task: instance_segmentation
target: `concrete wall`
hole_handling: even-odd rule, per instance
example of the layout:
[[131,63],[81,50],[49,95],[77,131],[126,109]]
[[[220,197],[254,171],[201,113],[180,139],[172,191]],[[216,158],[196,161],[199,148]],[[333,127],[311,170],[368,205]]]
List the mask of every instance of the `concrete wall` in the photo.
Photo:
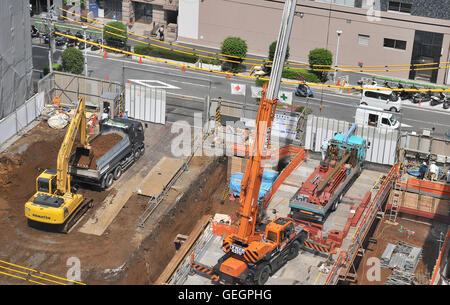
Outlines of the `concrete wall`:
[[[356,65],[362,61],[365,65],[410,64],[414,40],[415,30],[420,30],[440,33],[444,34],[442,62],[447,61],[450,42],[450,20],[421,17],[398,13],[378,11],[379,18],[368,18],[368,9],[338,5],[333,5],[306,0],[297,0],[297,13],[303,13],[303,17],[295,16],[290,42],[291,54],[290,60],[306,62],[310,50],[316,48],[326,48],[335,53],[337,45],[337,37],[336,30],[343,30],[340,42],[338,65]],[[222,41],[229,36],[238,36],[247,41],[249,53],[263,56],[267,56],[270,43],[276,40],[279,30],[283,5],[284,1],[240,0],[233,1],[223,0],[199,1],[198,39],[178,37],[183,41],[211,47],[219,47]],[[406,50],[391,49],[383,47],[384,38],[397,39],[407,41]],[[407,79],[409,75],[408,71],[400,72],[378,73],[385,76],[403,78]],[[362,46],[358,44],[358,34],[370,35],[370,41],[368,46]],[[445,70],[441,70],[438,75],[438,83],[444,84]],[[354,5],[365,7],[366,3],[356,1]]]
[[2,0],[0,3],[0,97],[0,120],[8,115],[25,103],[32,93],[32,65],[30,25],[30,13],[28,0]]

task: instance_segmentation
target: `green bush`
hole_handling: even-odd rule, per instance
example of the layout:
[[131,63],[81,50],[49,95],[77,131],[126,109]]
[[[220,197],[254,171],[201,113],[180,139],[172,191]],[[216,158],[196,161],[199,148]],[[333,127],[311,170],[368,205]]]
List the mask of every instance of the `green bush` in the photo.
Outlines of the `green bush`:
[[[125,25],[121,22],[119,21],[114,21],[107,23],[107,26],[104,26],[103,33],[103,37],[106,43],[106,45],[116,48],[124,48],[126,44],[127,40],[127,29]],[[113,33],[115,34],[110,34]],[[119,35],[121,36],[116,36]]]
[[186,62],[192,63],[196,63],[198,60],[198,56],[194,55],[177,52],[170,50],[164,49],[142,44],[134,45],[134,53],[142,55],[145,55],[153,57],[169,59]]
[[216,58],[214,59],[202,57],[200,57],[201,62],[205,64],[220,65],[221,63],[221,61],[220,60]]
[[80,74],[83,72],[84,58],[82,53],[79,49],[72,47],[71,47],[64,50],[61,56],[62,60],[62,66],[63,70],[74,74]]
[[282,73],[282,77],[285,78],[290,79],[301,80],[301,79],[298,74],[300,74],[307,81],[305,82],[319,83],[320,81],[319,77],[315,74],[310,71],[304,70],[306,69],[285,68]]
[[[329,69],[328,67],[318,66],[316,65],[332,65],[333,60],[331,51],[321,48],[317,48],[312,50],[311,50],[308,57],[311,70],[312,69]],[[323,71],[313,71],[321,80],[322,81],[326,81],[326,78],[327,72]]]
[[[235,56],[240,57],[245,57],[248,49],[246,41],[238,37],[228,37],[223,41],[221,46],[221,50],[223,54]],[[231,60],[237,60],[238,62],[238,59],[234,57],[230,57]]]
[[[62,71],[62,65],[58,64],[53,64],[53,70],[56,71]],[[46,65],[43,69],[43,74],[44,76],[48,74],[49,72],[50,74],[50,70],[49,65]]]
[[[269,47],[269,53],[268,57],[269,61],[273,61],[276,48],[277,41],[274,41]],[[286,52],[285,61],[287,61],[290,55],[290,49],[288,45]]]

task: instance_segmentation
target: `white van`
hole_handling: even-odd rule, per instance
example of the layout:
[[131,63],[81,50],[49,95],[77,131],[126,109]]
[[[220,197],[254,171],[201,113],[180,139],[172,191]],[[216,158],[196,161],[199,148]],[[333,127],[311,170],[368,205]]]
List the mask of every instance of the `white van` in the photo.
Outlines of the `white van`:
[[399,96],[392,91],[363,90],[360,105],[365,106],[369,106],[374,107],[393,112],[399,112],[401,109],[401,100]]
[[398,129],[401,123],[395,119],[391,113],[386,113],[379,109],[371,107],[365,106],[363,107],[358,107],[356,111],[355,118],[355,123],[367,126],[378,127],[383,127],[393,129]]

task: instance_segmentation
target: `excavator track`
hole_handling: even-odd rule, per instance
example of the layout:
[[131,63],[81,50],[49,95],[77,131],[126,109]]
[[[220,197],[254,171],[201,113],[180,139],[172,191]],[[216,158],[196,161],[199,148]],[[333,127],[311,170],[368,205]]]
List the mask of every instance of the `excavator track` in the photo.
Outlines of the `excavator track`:
[[67,234],[75,223],[85,214],[87,210],[93,206],[93,199],[88,200],[84,199],[83,201],[72,214],[62,225],[60,232],[66,234]]

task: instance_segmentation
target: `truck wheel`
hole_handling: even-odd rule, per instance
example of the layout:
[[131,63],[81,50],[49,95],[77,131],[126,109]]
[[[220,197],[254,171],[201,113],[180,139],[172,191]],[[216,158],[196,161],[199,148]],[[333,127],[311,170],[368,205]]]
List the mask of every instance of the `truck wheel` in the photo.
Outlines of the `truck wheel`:
[[263,285],[266,283],[270,276],[270,268],[268,264],[267,264],[263,266],[259,272],[258,272],[256,281],[258,285]]
[[110,173],[106,175],[104,179],[105,179],[104,181],[104,185],[105,189],[108,189],[112,184],[114,180],[114,176],[113,173]]
[[331,209],[333,211],[335,211],[337,209],[339,202],[339,200],[335,200],[335,201],[332,206]]
[[391,107],[390,110],[390,112],[398,112],[396,108],[395,107]]
[[121,165],[118,165],[114,171],[114,179],[116,180],[120,178],[123,172]]
[[134,156],[135,160],[138,160],[140,158],[141,154],[140,153],[140,149],[138,149],[134,152]]
[[289,250],[287,258],[289,260],[291,260],[298,256],[299,251],[300,247],[300,243],[298,241],[294,241],[292,245]]

